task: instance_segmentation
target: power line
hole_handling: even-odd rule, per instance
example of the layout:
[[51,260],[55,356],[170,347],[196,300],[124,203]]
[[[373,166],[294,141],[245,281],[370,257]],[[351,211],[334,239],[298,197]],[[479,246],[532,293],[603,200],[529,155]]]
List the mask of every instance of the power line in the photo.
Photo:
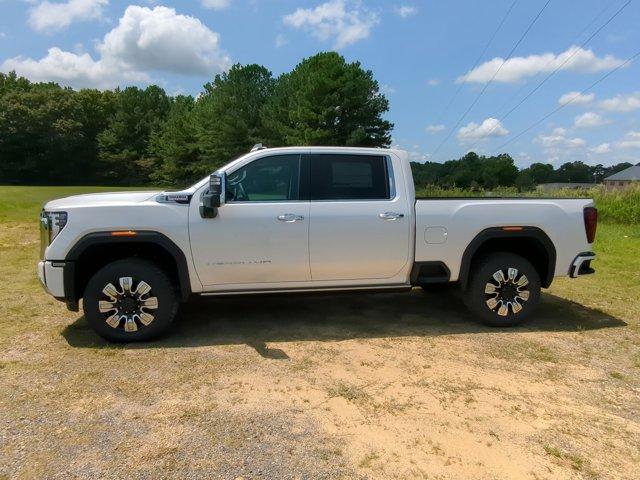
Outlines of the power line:
[[626,60],[624,62],[608,72],[593,83],[589,87],[574,95],[569,101],[564,104],[562,104],[533,124],[521,132],[517,135],[501,145],[495,150],[501,150],[508,145],[543,122],[556,113],[570,104],[579,97],[592,89],[611,75],[617,71],[624,67],[640,55],[640,50]]
[[[565,65],[580,51],[577,49],[557,67],[550,73],[532,90],[517,104],[502,117],[502,119],[506,119],[511,113],[521,105],[543,85],[550,78],[556,73]],[[577,48],[581,49],[585,46],[597,35],[615,18],[630,4],[632,0],[628,0],[625,4],[620,7],[611,17],[592,34]]]
[[435,122],[435,124],[439,124],[442,120],[444,116],[457,98],[465,82],[469,75],[478,65],[481,59],[482,59],[498,33],[501,29],[511,12],[519,0],[514,0],[504,15],[480,54],[475,61],[472,67],[465,75],[461,81],[459,86],[452,97]]
[[[491,134],[497,127],[529,98],[537,91],[554,75],[565,65],[588,43],[597,35],[615,18],[630,4],[632,0],[627,0],[609,19],[594,32],[559,65],[543,79],[524,97],[504,115],[499,118],[499,122],[487,133],[487,136]],[[476,143],[472,149],[474,149],[478,144]],[[601,15],[602,11],[598,16],[599,17]],[[592,21],[590,25],[594,22]]]
[[439,152],[440,148],[445,144],[471,110],[477,103],[489,86],[497,76],[505,64],[511,57],[517,48],[524,39],[530,30],[537,21],[551,1],[552,0],[547,0],[543,7],[540,10],[535,17],[530,23],[524,32],[488,82],[484,84],[483,88],[455,125],[449,132],[445,139],[441,142],[433,153],[434,156]]
[[[612,6],[614,2],[608,4],[583,28],[578,35],[576,35],[571,43],[572,45],[577,42],[590,27]],[[515,93],[515,94],[508,98],[496,111],[498,114],[504,110],[511,102],[519,96],[521,92],[527,87],[525,82]],[[550,60],[545,66],[545,68],[551,64],[553,60]],[[473,146],[475,147],[477,144]]]

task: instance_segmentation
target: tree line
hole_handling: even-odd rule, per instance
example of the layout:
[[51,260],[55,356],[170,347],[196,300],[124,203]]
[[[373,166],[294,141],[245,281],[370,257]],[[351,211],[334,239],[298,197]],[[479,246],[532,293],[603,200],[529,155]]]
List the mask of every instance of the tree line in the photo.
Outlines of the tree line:
[[580,161],[568,162],[561,165],[556,169],[549,163],[532,163],[528,168],[518,169],[511,155],[503,154],[492,156],[481,156],[473,152],[469,152],[459,159],[447,161],[443,163],[431,162],[421,163],[415,162],[411,163],[415,183],[417,187],[424,187],[430,185],[448,188],[453,187],[482,190],[489,190],[499,187],[516,187],[522,191],[530,190],[541,184],[550,183],[601,183],[604,178],[632,166],[632,163],[620,163],[606,168],[600,164],[593,166]]
[[336,52],[324,52],[304,60],[291,71],[277,77],[260,65],[235,65],[227,72],[215,76],[197,97],[182,95],[170,96],[157,85],[101,91],[92,89],[75,90],[52,83],[33,83],[12,73],[0,75],[0,184],[32,184],[187,185],[249,150],[256,142],[271,146],[318,145],[385,147],[390,145],[393,125],[382,117],[390,107],[371,71],[364,70],[358,62],[348,63]]
[[[271,146],[310,145],[389,147],[393,125],[384,118],[390,105],[370,71],[363,69],[358,62],[349,63],[336,52],[324,52],[305,59],[292,70],[277,77],[261,65],[235,65],[227,72],[215,76],[197,97],[182,95],[171,96],[158,86],[105,90],[64,88],[54,83],[34,83],[13,73],[0,74],[0,184],[57,185],[101,184],[110,185],[148,185],[186,186],[261,143]],[[621,164],[612,167],[590,166],[580,162],[567,163],[555,169],[549,164],[536,163],[520,171],[508,154],[487,157],[471,152],[459,159],[443,162],[411,163],[417,185],[487,189],[503,186],[516,186],[522,191],[547,182],[594,182],[631,165]]]

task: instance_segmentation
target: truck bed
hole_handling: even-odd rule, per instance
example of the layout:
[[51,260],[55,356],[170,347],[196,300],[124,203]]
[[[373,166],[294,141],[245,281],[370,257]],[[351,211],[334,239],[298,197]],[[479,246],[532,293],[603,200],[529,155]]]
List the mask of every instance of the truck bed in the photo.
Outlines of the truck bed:
[[489,197],[422,197],[416,199],[415,206],[416,223],[415,262],[443,262],[451,272],[450,281],[457,281],[464,252],[468,245],[483,231],[490,228],[513,227],[535,227],[545,233],[553,243],[556,253],[555,276],[567,276],[571,262],[580,251],[589,251],[591,247],[586,238],[583,215],[584,207],[593,205],[592,199],[576,198],[552,198],[530,197],[525,198]]

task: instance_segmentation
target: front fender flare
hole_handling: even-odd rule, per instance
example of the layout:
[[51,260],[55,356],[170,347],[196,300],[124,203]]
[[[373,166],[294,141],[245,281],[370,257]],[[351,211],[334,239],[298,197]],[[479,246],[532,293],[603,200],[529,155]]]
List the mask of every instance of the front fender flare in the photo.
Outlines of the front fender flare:
[[188,266],[185,254],[172,240],[162,233],[153,231],[137,231],[131,236],[115,236],[110,232],[96,232],[85,235],[70,249],[65,258],[64,279],[65,299],[69,302],[77,302],[81,297],[82,293],[77,291],[75,282],[76,268],[76,263],[88,248],[98,245],[103,245],[145,243],[152,243],[161,247],[171,255],[176,263],[181,300],[186,301],[192,293],[190,283]]

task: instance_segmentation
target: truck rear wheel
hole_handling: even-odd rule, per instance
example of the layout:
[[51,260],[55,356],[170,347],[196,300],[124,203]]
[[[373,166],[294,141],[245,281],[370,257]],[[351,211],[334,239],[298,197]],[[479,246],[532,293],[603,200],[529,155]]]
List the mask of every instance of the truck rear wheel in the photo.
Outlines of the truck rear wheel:
[[165,332],[172,322],[177,312],[178,302],[174,286],[167,275],[152,262],[135,258],[130,258],[113,262],[100,269],[89,281],[84,292],[83,305],[85,317],[90,326],[102,337],[111,342],[126,342],[145,341],[158,336]]
[[523,257],[508,252],[500,252],[487,255],[474,265],[471,276],[465,296],[465,301],[470,310],[484,323],[491,326],[502,327],[514,326],[519,324],[534,311],[539,302],[541,285],[539,275],[531,263]]

